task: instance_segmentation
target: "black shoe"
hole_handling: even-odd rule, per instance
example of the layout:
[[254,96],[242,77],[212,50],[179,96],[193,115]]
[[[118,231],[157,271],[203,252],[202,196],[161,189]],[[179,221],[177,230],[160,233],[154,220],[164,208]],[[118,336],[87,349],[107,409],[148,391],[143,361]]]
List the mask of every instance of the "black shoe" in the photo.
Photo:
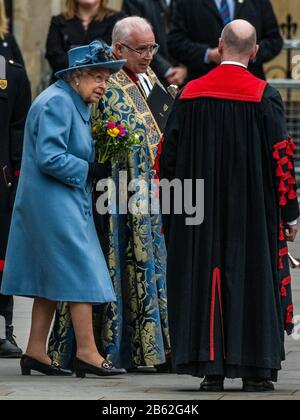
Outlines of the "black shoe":
[[0,358],[5,359],[20,359],[22,356],[22,351],[18,346],[15,340],[15,336],[13,334],[13,327],[7,327],[6,330],[6,339],[0,339]]
[[24,376],[29,376],[31,375],[31,371],[35,371],[43,374],[47,376],[72,376],[72,372],[68,370],[62,369],[58,364],[54,363],[50,365],[44,364],[40,362],[25,355],[24,355],[21,360],[20,364],[23,377]]
[[159,365],[156,366],[157,372],[157,373],[162,374],[169,374],[176,373],[175,370],[172,365],[172,361],[171,354],[169,355],[167,355],[165,364]]
[[216,392],[216,393],[225,391],[224,390],[224,379],[223,377],[215,376],[210,376],[206,377],[200,386],[200,392]]
[[246,392],[251,393],[270,392],[274,392],[275,390],[274,384],[270,381],[259,379],[244,379],[243,382],[243,391]]
[[93,365],[91,365],[76,358],[74,362],[74,370],[77,378],[85,378],[86,374],[90,374],[95,375],[100,377],[105,376],[114,376],[126,374],[128,372],[124,369],[117,369],[112,363],[105,360],[99,368]]

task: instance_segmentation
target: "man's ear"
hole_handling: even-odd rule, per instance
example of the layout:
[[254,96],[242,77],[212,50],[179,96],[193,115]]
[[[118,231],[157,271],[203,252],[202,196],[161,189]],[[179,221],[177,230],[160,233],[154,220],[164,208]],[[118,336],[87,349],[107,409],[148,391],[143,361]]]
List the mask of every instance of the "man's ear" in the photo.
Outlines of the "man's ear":
[[117,59],[121,59],[122,58],[122,54],[123,46],[122,47],[121,43],[118,42],[114,45],[113,52]]
[[258,45],[256,45],[255,48],[254,48],[250,58],[250,61],[255,61],[260,48],[260,46]]

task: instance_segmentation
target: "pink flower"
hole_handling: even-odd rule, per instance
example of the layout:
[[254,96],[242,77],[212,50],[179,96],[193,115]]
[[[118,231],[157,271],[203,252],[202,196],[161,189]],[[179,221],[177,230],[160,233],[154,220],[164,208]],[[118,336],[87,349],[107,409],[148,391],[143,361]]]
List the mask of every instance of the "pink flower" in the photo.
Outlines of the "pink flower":
[[116,124],[113,122],[108,122],[107,125],[108,128],[112,129],[116,128]]

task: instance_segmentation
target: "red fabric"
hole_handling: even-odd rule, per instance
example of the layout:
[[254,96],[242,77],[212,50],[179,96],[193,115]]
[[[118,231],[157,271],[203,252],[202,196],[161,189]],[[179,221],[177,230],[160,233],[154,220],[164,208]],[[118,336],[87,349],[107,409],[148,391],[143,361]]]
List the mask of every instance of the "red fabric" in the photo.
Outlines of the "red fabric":
[[215,361],[215,319],[216,299],[217,291],[218,293],[218,297],[220,308],[221,317],[222,331],[223,343],[224,359],[225,357],[225,340],[224,333],[223,310],[222,300],[221,283],[221,272],[219,268],[215,268],[213,272],[212,288],[211,303],[210,327],[210,361]]
[[288,255],[288,247],[284,247],[286,248],[282,248],[279,252],[279,256],[281,257],[285,257],[284,256]]
[[287,277],[282,281],[281,295],[283,298],[287,297],[287,292],[286,287],[290,285],[291,285],[291,276]]
[[205,76],[190,82],[186,87],[181,95],[181,99],[192,99],[204,97],[250,102],[260,103],[267,85],[267,82],[259,79],[252,75],[249,71],[242,67],[234,65],[221,65]]
[[155,157],[154,167],[156,174],[156,178],[159,179],[160,167],[159,160],[162,154],[163,148],[163,146],[165,139],[163,135],[158,146],[157,150],[156,159]]
[[283,224],[281,224],[280,227],[279,241],[283,241],[285,240],[285,236],[284,231]]
[[125,66],[124,69],[125,72],[130,78],[134,83],[138,83],[139,80],[136,74],[127,68]]
[[0,272],[3,272],[4,271],[5,261],[4,260],[0,260]]
[[284,266],[283,261],[283,257],[287,256],[289,251],[288,248],[289,247],[286,247],[279,250],[279,263],[278,268],[279,270],[283,270]]
[[14,171],[14,177],[19,177],[20,175],[20,170],[18,169]]
[[293,161],[294,152],[297,148],[294,142],[290,138],[274,145],[274,149],[273,156],[276,161],[277,167],[276,172],[276,176],[278,180],[279,203],[280,207],[284,207],[288,204],[288,200],[293,200],[297,199],[296,185],[296,181],[293,175],[294,170],[294,166]]
[[293,305],[289,305],[287,308],[286,313],[286,321],[285,319],[286,324],[292,324],[293,322],[294,309]]

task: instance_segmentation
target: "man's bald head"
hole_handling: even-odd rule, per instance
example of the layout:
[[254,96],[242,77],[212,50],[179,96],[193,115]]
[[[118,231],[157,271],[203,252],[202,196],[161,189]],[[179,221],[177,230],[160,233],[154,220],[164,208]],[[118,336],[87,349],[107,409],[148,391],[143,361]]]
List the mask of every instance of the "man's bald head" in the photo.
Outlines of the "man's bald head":
[[221,37],[220,45],[221,51],[220,51],[222,56],[226,56],[226,59],[237,59],[237,58],[249,61],[250,58],[257,53],[257,35],[256,30],[253,25],[248,22],[244,20],[235,20],[226,26],[223,31]]

